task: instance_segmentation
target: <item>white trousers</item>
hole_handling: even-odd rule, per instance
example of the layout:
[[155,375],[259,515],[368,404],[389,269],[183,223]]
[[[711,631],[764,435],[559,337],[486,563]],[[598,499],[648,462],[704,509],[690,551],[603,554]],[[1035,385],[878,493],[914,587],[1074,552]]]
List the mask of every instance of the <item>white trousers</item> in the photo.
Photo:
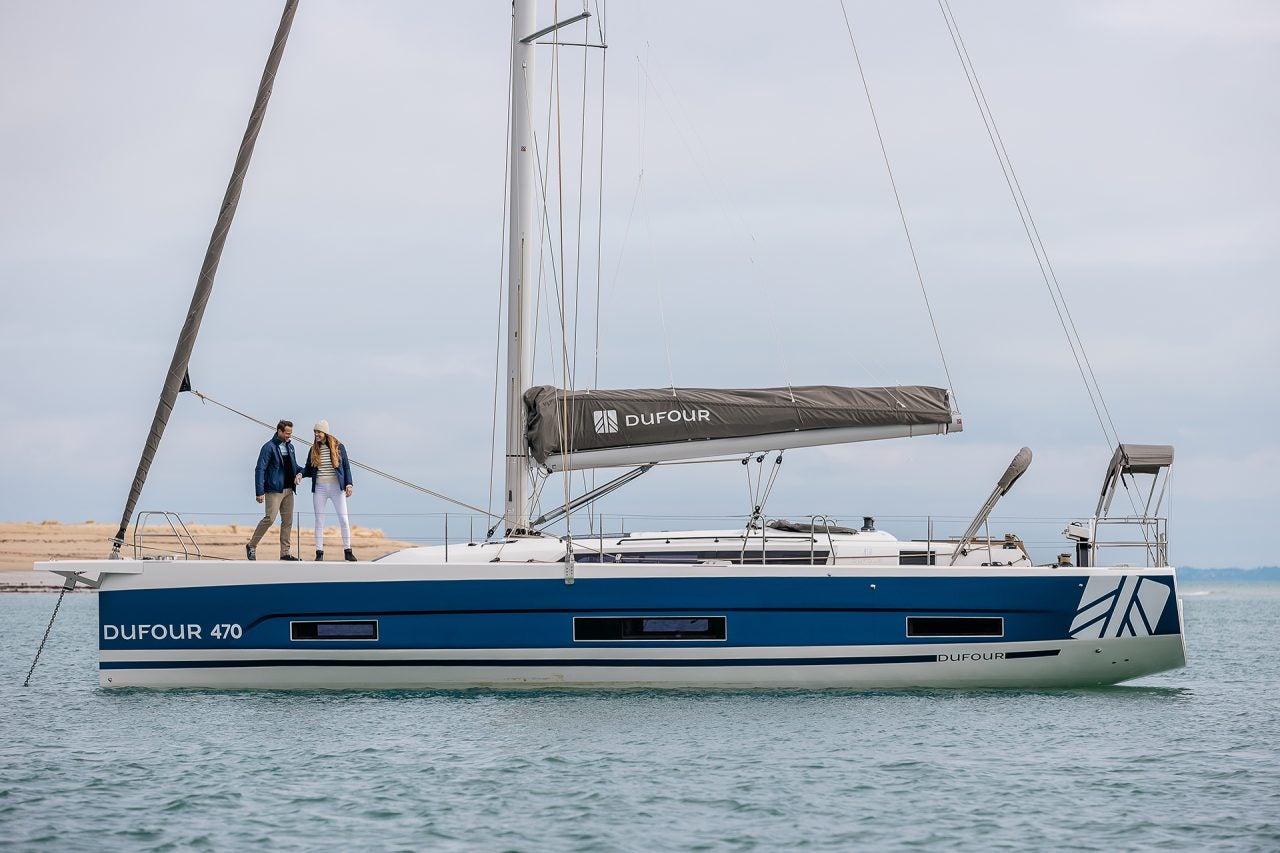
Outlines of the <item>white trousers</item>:
[[313,494],[313,508],[315,523],[314,532],[315,550],[323,550],[323,533],[326,501],[332,502],[337,515],[344,549],[350,549],[350,529],[345,492],[337,482],[328,483],[316,482]]

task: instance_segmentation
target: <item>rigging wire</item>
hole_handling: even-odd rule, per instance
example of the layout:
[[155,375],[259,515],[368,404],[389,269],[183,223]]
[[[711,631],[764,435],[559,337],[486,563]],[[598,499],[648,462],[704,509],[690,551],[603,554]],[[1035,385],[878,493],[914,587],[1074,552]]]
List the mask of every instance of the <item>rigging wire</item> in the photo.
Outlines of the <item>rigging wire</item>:
[[[530,136],[534,148],[532,160],[537,169],[535,185],[539,191],[537,198],[541,205],[541,212],[537,219],[538,231],[537,239],[538,257],[536,280],[529,284],[534,287],[535,303],[533,313],[532,338],[529,344],[535,371],[539,339],[545,325],[537,319],[546,312],[545,326],[548,330],[552,328],[549,305],[544,301],[545,280],[546,243],[550,226],[547,211],[545,176],[550,170],[549,161],[544,168],[543,156],[534,124],[534,94],[530,90],[528,68],[521,71],[524,78],[524,93],[526,100],[526,112]],[[548,352],[547,357],[553,371],[555,362],[554,344],[548,336],[547,341]],[[550,89],[548,100],[546,137],[550,137],[550,124],[553,113],[550,107]],[[554,266],[554,255],[551,262]],[[547,154],[549,160],[549,148]]]
[[[364,463],[349,458],[350,464],[370,473],[452,504],[468,509],[492,519],[501,519],[502,516],[450,497],[415,483],[408,481]],[[217,400],[195,389],[189,391],[203,402],[212,403],[221,408],[270,430],[275,430],[274,425]],[[310,448],[313,443],[300,437],[294,437],[294,440]]]
[[915,272],[925,304],[927,313],[950,391],[953,404],[958,408],[954,383],[952,379],[912,238],[910,232],[901,197],[896,182],[864,69],[854,36],[850,20],[844,0],[839,0],[847,32],[879,145],[897,207]]
[[[583,48],[582,82],[578,152],[577,220],[576,224],[575,261],[573,278],[574,288],[572,363],[568,374],[569,382],[566,389],[577,388],[581,315],[583,243],[583,223],[585,211],[585,192],[587,137],[587,120],[590,74],[590,52]],[[571,490],[571,475],[565,474],[566,532],[570,533],[568,508]],[[590,19],[583,19],[583,43],[590,40]],[[589,530],[594,532],[594,516],[589,505],[587,509]],[[585,489],[587,485],[587,477],[584,471],[581,478]],[[597,212],[597,223],[601,218]],[[584,1],[584,12],[587,5]]]
[[495,517],[492,512],[495,491],[498,418],[500,392],[503,382],[501,361],[504,334],[503,311],[506,288],[505,268],[509,206],[509,181],[513,179],[510,170],[511,113],[513,100],[515,96],[512,71],[514,63],[515,42],[515,18],[513,14],[511,29],[511,48],[509,53],[507,109],[504,136],[506,143],[503,147],[504,176],[502,186],[502,208],[498,282],[494,375],[487,507],[489,517]]
[[[553,290],[559,290],[562,273],[557,265],[554,251],[547,253],[545,244],[552,230],[547,195],[547,182],[550,169],[550,149],[546,154],[548,161],[544,167],[537,134],[531,130],[531,136],[534,147],[534,161],[538,168],[537,180],[541,201],[541,214],[539,221],[542,232],[539,242],[539,282],[543,282],[544,259],[549,263]],[[548,342],[551,364],[553,371],[555,366],[554,344]],[[564,322],[563,305],[556,301],[562,327]],[[545,288],[538,286],[539,304],[542,305],[541,294]],[[547,325],[552,325],[549,315],[549,308],[542,307],[548,312]],[[535,347],[537,333],[535,328]],[[531,105],[528,112],[532,113]],[[528,88],[526,79],[526,93]]]
[[[550,314],[550,305],[554,302],[559,315],[561,332],[560,339],[561,358],[559,362],[563,373],[567,365],[567,354],[563,276],[556,262],[555,250],[547,245],[554,235],[549,210],[548,184],[551,167],[552,147],[549,143],[544,156],[533,126],[532,98],[525,68],[525,91],[529,106],[530,135],[534,146],[533,161],[538,169],[536,182],[540,200],[537,304],[534,313],[535,318],[545,310],[548,331],[554,327]],[[556,147],[560,146],[558,103],[558,33],[553,40],[553,71],[548,89],[546,138],[551,141],[553,121],[556,129]],[[532,494],[529,505],[540,507],[541,491],[546,481],[539,478],[537,471],[530,466],[528,473]],[[561,225],[559,232],[562,256],[563,252],[563,181],[561,171],[562,148],[557,156],[557,171],[560,188],[559,220]],[[547,342],[549,367],[554,372],[557,364],[554,341],[549,333],[546,338]],[[550,267],[552,294],[547,294],[545,275],[548,262]],[[565,443],[565,417],[562,413],[560,428],[562,447]],[[533,347],[536,354],[539,324],[535,323]]]
[[[578,149],[579,154],[578,161],[577,211],[574,272],[573,276],[574,288],[572,367],[569,375],[572,387],[576,387],[577,375],[581,296],[583,229],[585,190],[587,115],[589,72],[589,51],[583,48],[582,84]],[[590,29],[588,19],[584,19],[584,43],[590,39]]]
[[[531,130],[540,206],[539,272],[535,316],[546,314],[546,328],[552,329],[551,304],[554,300],[560,332],[559,359],[551,336],[547,335],[548,355],[552,371],[559,365],[562,388],[570,388],[576,377],[577,331],[580,311],[581,223],[583,208],[582,176],[585,172],[585,165],[580,166],[576,259],[573,285],[569,282],[568,255],[566,250],[563,123],[564,119],[561,92],[560,42],[558,31],[552,40],[552,72],[548,89],[546,138],[551,142],[543,152],[536,131]],[[553,228],[550,209],[552,201],[549,187],[553,152],[555,157],[555,191],[558,228]],[[580,144],[585,152],[587,66],[584,53],[584,80]],[[565,395],[561,402],[561,427],[568,423],[568,406],[572,404]],[[527,112],[531,126],[535,113],[531,106],[532,98],[526,72],[525,98],[531,103]],[[540,494],[543,484],[531,469],[530,481]],[[570,498],[571,479],[565,477],[566,503]],[[574,286],[572,318],[569,307],[569,286]],[[536,353],[538,330],[535,324],[532,346]],[[549,267],[551,280],[549,288],[542,274]],[[574,339],[572,349],[569,343],[571,326]],[[559,19],[558,2],[554,10],[555,19]],[[555,248],[558,243],[560,262]]]
[[[568,339],[567,292],[569,287],[565,241],[564,149],[563,140],[563,113],[561,97],[560,50],[559,30],[555,30],[552,44],[553,66],[552,83],[555,99],[555,129],[558,229],[557,234],[563,273],[556,284],[560,321],[561,367],[560,414],[560,440],[568,455],[572,453],[567,437],[571,404],[570,400],[571,370]],[[571,500],[571,476],[561,476],[567,533],[569,526],[568,518]],[[572,570],[572,546],[566,540],[566,573]],[[553,6],[553,20],[559,20],[558,0]],[[576,320],[574,328],[576,342]],[[572,578],[567,574],[566,581]]]
[[1004,143],[969,52],[959,31],[958,24],[947,0],[938,0],[938,4],[995,153],[1052,302],[1105,439],[1112,450],[1119,444],[1119,436],[1061,287]]
[[[601,54],[600,77],[600,117],[596,219],[596,264],[594,308],[594,338],[593,367],[591,388],[599,389],[600,335],[600,304],[602,285],[603,255],[603,202],[607,60],[608,55],[606,29],[607,2],[603,11],[597,0],[597,31],[600,43],[605,46]],[[589,531],[595,532],[597,519],[594,500],[587,507]],[[590,485],[593,490],[596,485],[596,475],[593,469],[590,476]],[[584,487],[586,484],[586,476],[584,472]],[[603,530],[603,518],[600,523]]]
[[597,201],[596,287],[595,296],[594,352],[592,388],[599,389],[600,333],[600,312],[603,258],[603,197],[604,171],[607,62],[608,55],[606,29],[607,2],[603,12],[597,2],[598,33],[601,42],[606,47],[601,56],[600,85],[600,118]]
[[[564,217],[565,203],[563,162],[564,158],[559,52],[560,41],[557,31],[552,40],[552,70],[547,96],[547,138],[549,143],[544,154],[539,145],[537,133],[531,130],[534,152],[533,161],[537,164],[540,205],[539,273],[538,304],[535,315],[547,311],[547,327],[551,329],[550,303],[554,302],[558,316],[560,331],[560,358],[556,359],[554,342],[547,336],[550,366],[553,371],[559,361],[562,389],[569,387],[572,367],[569,344],[568,283],[563,262],[566,258]],[[558,228],[553,228],[550,212],[549,184],[553,147],[555,152],[557,215]],[[568,396],[561,391],[561,440],[565,445],[563,432],[568,422]],[[546,291],[542,274],[544,261],[549,264],[552,294],[544,302],[543,295]],[[531,126],[533,112],[526,70],[525,96],[531,102],[528,112]],[[566,476],[564,484],[566,506],[570,499],[571,480]],[[554,240],[558,244],[561,264],[557,264],[557,252],[547,243]],[[535,472],[530,471],[531,482],[541,492]],[[536,351],[537,328],[535,328],[533,345]],[[559,18],[557,2],[554,10],[555,18]]]
[[[1113,450],[1120,445],[1119,435],[1075,322],[1022,188],[971,58],[959,29],[954,14],[947,0],[937,1],[981,116],[1035,258],[1097,420],[1109,449]],[[1127,499],[1134,513],[1138,515],[1138,500],[1130,483],[1121,478]]]
[[[547,244],[553,240],[558,241],[562,262],[564,257],[563,190],[563,155],[559,85],[559,40],[557,31],[552,40],[552,67],[547,94],[547,147],[544,155],[535,132],[530,133],[534,146],[534,161],[538,166],[537,184],[540,191],[539,285],[537,290],[539,310],[547,313],[546,323],[548,330],[554,327],[550,314],[550,306],[554,302],[558,315],[560,331],[560,353],[561,387],[567,382],[568,359],[565,294],[566,286],[561,266],[557,266],[555,248]],[[550,199],[548,191],[553,146],[556,152],[557,206],[558,230],[553,228],[550,213]],[[548,333],[547,340],[549,366],[553,372],[557,364],[554,341]],[[567,416],[565,397],[560,398],[561,416],[560,420],[561,442],[565,444],[564,432]],[[546,294],[545,270],[544,261],[550,265],[550,294]],[[532,101],[526,76],[526,96],[530,98],[529,117],[532,126]],[[553,14],[558,20],[558,3]],[[538,483],[531,471],[531,483]],[[535,351],[538,331],[535,327]],[[542,486],[536,485],[539,495]]]

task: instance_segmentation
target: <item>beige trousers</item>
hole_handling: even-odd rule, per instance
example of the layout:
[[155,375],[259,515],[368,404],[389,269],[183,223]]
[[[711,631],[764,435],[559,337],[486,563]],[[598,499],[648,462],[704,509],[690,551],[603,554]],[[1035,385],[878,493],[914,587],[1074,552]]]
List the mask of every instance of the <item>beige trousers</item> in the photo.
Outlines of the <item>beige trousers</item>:
[[291,554],[291,538],[293,522],[295,491],[291,488],[281,493],[266,493],[264,502],[265,506],[265,514],[258,524],[248,544],[255,548],[271,527],[277,515],[281,517],[280,548],[281,557]]

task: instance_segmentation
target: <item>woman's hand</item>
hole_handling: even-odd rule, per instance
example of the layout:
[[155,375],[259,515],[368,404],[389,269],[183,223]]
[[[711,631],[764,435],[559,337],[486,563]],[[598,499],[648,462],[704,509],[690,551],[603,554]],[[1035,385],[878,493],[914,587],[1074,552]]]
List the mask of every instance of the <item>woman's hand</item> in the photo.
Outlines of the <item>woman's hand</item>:
[[350,497],[353,492],[353,485],[349,484],[345,487],[345,493],[346,497]]

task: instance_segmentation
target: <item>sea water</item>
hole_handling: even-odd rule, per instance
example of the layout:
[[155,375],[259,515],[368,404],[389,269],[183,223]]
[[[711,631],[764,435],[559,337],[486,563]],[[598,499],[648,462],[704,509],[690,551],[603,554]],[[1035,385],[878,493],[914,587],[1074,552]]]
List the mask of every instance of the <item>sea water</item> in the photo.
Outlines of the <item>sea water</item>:
[[514,691],[328,692],[99,690],[96,666],[96,600],[89,594],[67,595],[29,689],[20,687],[54,606],[53,594],[0,595],[0,848],[22,850],[345,849],[579,851],[955,849],[959,850],[1280,849],[1280,584],[1244,583],[1184,587],[1189,667],[1113,688],[1080,690],[859,692],[851,691]]

